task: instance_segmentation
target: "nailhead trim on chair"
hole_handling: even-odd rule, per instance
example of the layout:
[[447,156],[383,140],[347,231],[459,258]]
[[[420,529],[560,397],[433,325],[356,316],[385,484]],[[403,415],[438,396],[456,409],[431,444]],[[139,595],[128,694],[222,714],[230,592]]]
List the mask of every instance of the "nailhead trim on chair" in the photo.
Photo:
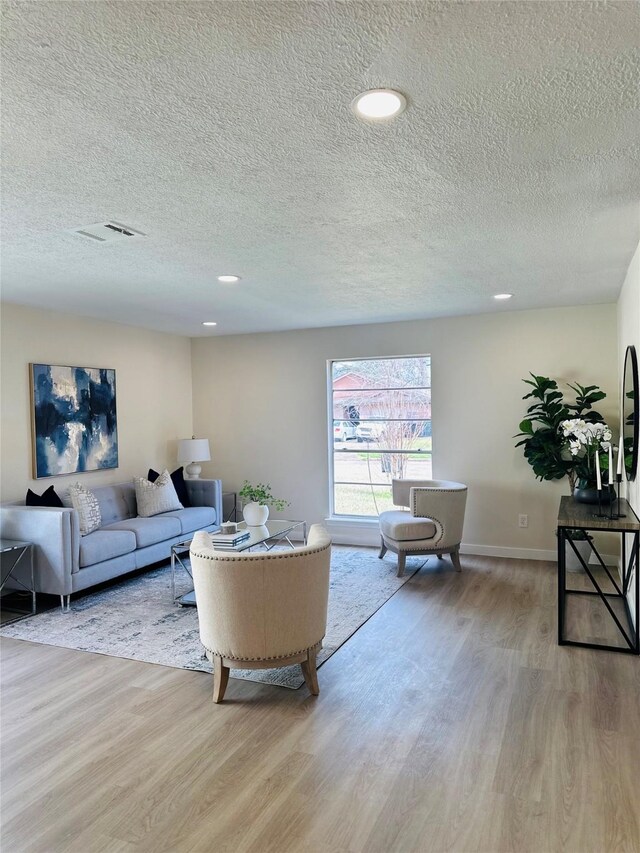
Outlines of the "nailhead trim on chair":
[[220,652],[211,650],[204,646],[206,652],[212,655],[225,658],[229,660],[235,660],[241,662],[255,662],[284,660],[302,653],[307,652],[311,649],[316,649],[321,646],[323,637],[320,641],[312,645],[296,651],[291,652],[285,655],[261,658],[254,657],[250,658],[240,658],[229,655],[221,651]]
[[[214,557],[197,551],[192,552],[197,556],[204,559],[235,562],[244,561],[251,561],[257,558],[264,558],[268,554],[271,559],[286,559],[300,556],[300,549],[296,549],[290,552],[254,552],[246,556],[238,556],[232,557],[225,553],[223,557],[223,552],[216,552]],[[310,555],[319,553],[329,547],[330,543],[304,553]]]
[[[397,550],[404,552],[415,551],[421,554],[428,554],[428,549],[425,545],[417,548],[400,548]],[[440,549],[434,548],[434,550],[442,550]]]
[[440,535],[438,539],[434,541],[434,545],[436,545],[443,539],[444,535],[444,526],[442,522],[438,519],[432,515],[428,517],[433,521],[436,522],[440,529]]

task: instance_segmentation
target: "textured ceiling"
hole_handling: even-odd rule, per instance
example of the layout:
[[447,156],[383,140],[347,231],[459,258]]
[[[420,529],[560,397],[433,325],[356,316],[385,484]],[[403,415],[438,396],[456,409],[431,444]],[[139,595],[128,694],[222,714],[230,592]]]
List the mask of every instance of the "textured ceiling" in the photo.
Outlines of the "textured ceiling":
[[[640,155],[638,136],[640,5],[630,2],[148,2],[50,2],[3,3],[3,196],[2,294],[8,300],[190,335],[205,335],[395,320],[503,310],[490,296],[497,291],[514,292],[510,309],[615,301],[639,235]],[[406,93],[410,107],[393,123],[375,127],[357,122],[348,105],[362,89],[390,85]],[[146,239],[95,246],[64,230],[112,219],[147,233]],[[219,285],[215,276],[230,271],[244,277],[239,285]],[[199,325],[208,318],[219,322],[212,332]]]

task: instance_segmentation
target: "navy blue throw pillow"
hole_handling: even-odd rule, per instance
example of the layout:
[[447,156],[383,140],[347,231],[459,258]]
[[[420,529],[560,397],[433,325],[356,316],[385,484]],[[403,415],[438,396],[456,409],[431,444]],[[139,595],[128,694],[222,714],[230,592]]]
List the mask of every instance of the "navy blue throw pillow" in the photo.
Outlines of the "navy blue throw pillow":
[[42,495],[39,495],[28,489],[25,501],[25,505],[30,506],[36,506],[62,508],[63,504],[60,498],[52,485],[46,489]]
[[[188,494],[184,478],[183,468],[181,467],[170,473],[170,475],[179,500],[185,508],[191,507],[191,503]],[[155,482],[160,475],[154,469],[149,469],[147,479],[151,482]]]

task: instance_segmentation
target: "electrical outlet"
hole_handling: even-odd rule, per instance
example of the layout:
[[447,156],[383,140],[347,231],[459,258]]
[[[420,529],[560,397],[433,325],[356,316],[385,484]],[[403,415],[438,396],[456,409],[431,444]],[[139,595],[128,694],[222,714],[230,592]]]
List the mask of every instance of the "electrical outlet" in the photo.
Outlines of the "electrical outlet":
[[518,519],[518,526],[521,528],[528,528],[528,515],[526,514],[519,514]]

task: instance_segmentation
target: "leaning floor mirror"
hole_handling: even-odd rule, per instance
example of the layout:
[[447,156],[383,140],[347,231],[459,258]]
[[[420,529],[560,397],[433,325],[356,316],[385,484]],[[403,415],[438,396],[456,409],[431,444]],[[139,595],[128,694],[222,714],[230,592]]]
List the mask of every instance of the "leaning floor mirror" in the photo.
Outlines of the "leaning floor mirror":
[[628,346],[626,350],[623,379],[622,413],[625,471],[627,480],[632,481],[636,478],[638,463],[639,426],[640,418],[640,411],[638,403],[638,366],[636,350],[634,346]]

